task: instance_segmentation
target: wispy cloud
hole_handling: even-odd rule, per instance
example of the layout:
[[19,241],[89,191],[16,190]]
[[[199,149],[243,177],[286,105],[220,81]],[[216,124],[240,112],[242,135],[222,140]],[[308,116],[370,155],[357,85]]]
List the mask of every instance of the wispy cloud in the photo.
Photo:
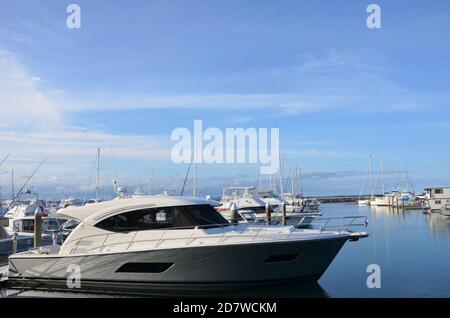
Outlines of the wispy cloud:
[[4,51],[0,51],[0,108],[1,112],[0,129],[23,127],[22,128],[44,127],[48,125],[53,126],[58,125],[62,123],[62,116],[60,104],[48,94],[39,88],[40,77],[30,72],[12,53]]
[[109,149],[114,149],[114,154],[117,158],[126,159],[157,160],[170,160],[170,141],[167,136],[143,135],[120,135],[99,131],[69,130],[54,130],[50,132],[40,132],[26,133],[6,131],[0,131],[0,142],[3,148],[7,149],[14,154],[14,158],[32,159],[36,159],[44,157],[48,157],[54,160],[82,158],[91,157],[97,147]]
[[[181,94],[173,93],[169,95],[161,94],[148,95],[137,92],[133,95],[117,92],[115,96],[85,98],[65,106],[65,112],[80,112],[93,110],[106,111],[141,109],[207,109],[211,111],[271,109],[276,116],[287,116],[336,110],[360,112],[405,112],[426,110],[432,100],[439,104],[434,107],[442,107],[450,105],[450,95],[445,92],[438,94],[412,90],[391,78],[388,63],[379,58],[379,54],[364,50],[354,50],[342,51],[332,49],[316,54],[305,54],[296,61],[286,65],[262,69],[253,69],[230,76],[229,81],[234,83],[245,82],[250,78],[259,82],[266,88],[262,93],[254,92],[245,93],[245,85],[234,92],[217,92]],[[273,92],[271,86],[278,87],[277,92]],[[228,75],[224,75],[225,83]]]

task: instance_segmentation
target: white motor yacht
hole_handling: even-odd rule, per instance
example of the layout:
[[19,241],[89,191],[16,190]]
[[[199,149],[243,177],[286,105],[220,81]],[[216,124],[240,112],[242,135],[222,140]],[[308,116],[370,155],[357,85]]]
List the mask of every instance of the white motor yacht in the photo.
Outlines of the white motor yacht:
[[[0,231],[0,255],[5,256],[9,255],[13,253],[13,236],[16,235],[17,244],[16,247],[16,252],[26,251],[34,247],[34,225],[35,221],[34,216],[25,216],[27,217],[18,218],[13,220],[12,227],[8,227],[11,220],[6,219],[2,219]],[[61,242],[61,237],[57,235],[56,237],[53,234],[58,234],[62,225],[67,220],[65,219],[53,217],[42,217],[42,235],[41,239],[42,243],[47,245],[55,243],[60,244]],[[54,240],[57,236],[60,239]]]
[[[230,221],[230,208],[233,204],[237,207],[239,211],[244,211],[246,218],[242,217],[242,213],[239,213],[239,220],[246,222],[249,222],[249,211],[251,211],[257,221],[252,223],[260,223],[265,222],[266,214],[266,205],[269,204],[272,214],[272,218],[277,219],[281,219],[281,213],[280,209],[283,202],[286,204],[284,200],[279,198],[273,193],[269,196],[267,195],[263,198],[257,195],[255,187],[231,187],[229,188],[225,188],[221,202],[221,206],[217,206],[217,210],[223,214]],[[286,205],[286,219],[295,219],[299,225],[304,226],[310,225],[314,218],[323,215],[317,212],[317,210],[306,213],[303,206]]]
[[265,213],[266,202],[261,199],[256,193],[256,189],[253,187],[230,187],[228,188],[224,188],[222,198],[220,202],[222,204],[218,208],[219,211],[228,211],[233,203],[239,210],[252,210],[256,213]]
[[62,199],[59,205],[59,208],[62,209],[66,208],[70,206],[77,206],[82,205],[82,204],[81,200],[79,200],[73,197],[68,197],[63,199]]
[[[45,207],[45,203],[38,199],[38,195],[28,190],[22,194],[18,196],[17,200],[11,203],[11,207],[9,209],[3,216],[9,220],[9,224],[5,227],[7,232],[12,234],[14,231],[13,225],[15,220],[19,220],[28,217],[33,217],[36,211],[39,211],[41,214],[46,215],[47,211]],[[28,198],[26,197],[31,196]]]
[[358,200],[358,205],[361,206],[369,206],[370,204],[370,200]]
[[290,194],[283,194],[283,198],[271,191],[264,191],[258,193],[260,198],[271,206],[273,210],[277,211],[281,209],[283,202],[285,205],[287,213],[300,213],[305,212],[305,205],[302,204],[303,200],[302,198],[297,197]]
[[[353,232],[348,228],[343,227],[332,230],[320,229],[296,229],[292,226],[259,226],[248,224],[231,225],[210,204],[208,200],[194,198],[163,196],[130,196],[79,207],[69,207],[61,211],[61,217],[78,220],[80,224],[73,230],[61,246],[42,247],[9,256],[9,284],[44,288],[52,287],[69,288],[67,283],[76,267],[80,277],[79,290],[116,290],[136,292],[140,290],[169,290],[190,292],[195,289],[203,291],[258,284],[279,283],[295,280],[318,280],[333,260],[346,241],[354,241],[368,236],[367,232]],[[357,224],[352,220],[351,225]]]
[[261,198],[264,202],[269,204],[274,210],[280,209],[283,203],[287,206],[288,204],[289,206],[288,202],[282,199],[276,194],[272,191],[259,191],[258,194],[259,198]]
[[317,211],[319,210],[320,202],[316,199],[306,199],[305,202],[305,211],[308,212],[312,212]]
[[377,196],[370,200],[370,206],[378,206],[380,207],[385,206],[389,206],[390,202],[390,199],[388,195],[387,194],[383,196]]

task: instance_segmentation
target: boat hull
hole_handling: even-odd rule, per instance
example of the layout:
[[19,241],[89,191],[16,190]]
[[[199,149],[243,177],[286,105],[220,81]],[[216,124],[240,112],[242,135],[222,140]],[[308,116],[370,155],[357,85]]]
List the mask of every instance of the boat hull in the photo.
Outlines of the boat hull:
[[39,255],[35,257],[18,254],[11,256],[9,260],[9,283],[11,287],[28,285],[35,288],[41,286],[68,289],[67,281],[71,274],[70,268],[74,265],[80,266],[80,290],[117,291],[150,291],[161,290],[165,291],[220,290],[224,288],[264,284],[277,284],[288,281],[297,280],[318,281],[349,237],[343,237],[284,242],[269,242],[250,244],[242,244],[166,249],[108,254],[69,256],[64,257]]

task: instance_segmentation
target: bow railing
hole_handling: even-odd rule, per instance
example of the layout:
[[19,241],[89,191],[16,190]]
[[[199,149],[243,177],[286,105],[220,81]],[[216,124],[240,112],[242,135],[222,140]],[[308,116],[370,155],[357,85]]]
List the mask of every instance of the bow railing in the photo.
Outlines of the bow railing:
[[[332,235],[337,233],[342,234],[347,232],[352,233],[351,229],[355,227],[367,226],[367,218],[359,216],[350,217],[316,218],[314,222],[315,231],[310,229],[305,231],[291,226],[274,226],[256,225],[234,226],[230,225],[222,228],[218,228],[218,231],[202,231],[206,229],[197,227],[188,229],[184,228],[169,228],[160,230],[142,231],[135,231],[124,233],[108,233],[93,235],[65,242],[64,245],[68,246],[70,251],[69,254],[88,253],[100,253],[115,250],[125,251],[130,250],[167,247],[186,247],[216,244],[222,244],[227,242],[234,243],[244,243],[264,241],[277,241],[290,240],[294,236],[298,238],[313,238],[322,236],[328,234]],[[332,222],[340,220],[336,225]]]

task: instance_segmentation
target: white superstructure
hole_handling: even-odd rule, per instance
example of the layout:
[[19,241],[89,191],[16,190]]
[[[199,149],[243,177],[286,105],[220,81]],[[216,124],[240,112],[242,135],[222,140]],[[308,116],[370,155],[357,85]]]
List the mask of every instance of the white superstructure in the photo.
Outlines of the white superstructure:
[[431,212],[439,212],[444,208],[447,201],[448,200],[450,200],[450,187],[436,187],[434,188],[429,188],[425,189],[426,191],[426,198],[427,205]]

